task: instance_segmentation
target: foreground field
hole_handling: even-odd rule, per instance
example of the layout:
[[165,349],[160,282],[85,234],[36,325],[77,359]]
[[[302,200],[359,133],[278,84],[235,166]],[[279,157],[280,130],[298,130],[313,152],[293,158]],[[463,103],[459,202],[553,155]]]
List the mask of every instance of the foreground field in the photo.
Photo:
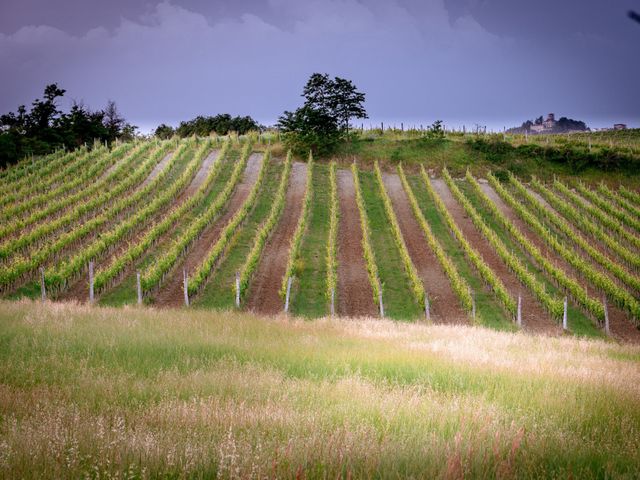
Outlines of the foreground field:
[[634,478],[640,467],[640,347],[597,340],[523,335],[467,326],[425,326],[381,320],[319,320],[311,322],[238,313],[173,310],[96,308],[67,304],[4,301],[0,303],[0,474],[3,478],[122,477],[182,476],[236,478],[293,477],[319,478],[366,477]]

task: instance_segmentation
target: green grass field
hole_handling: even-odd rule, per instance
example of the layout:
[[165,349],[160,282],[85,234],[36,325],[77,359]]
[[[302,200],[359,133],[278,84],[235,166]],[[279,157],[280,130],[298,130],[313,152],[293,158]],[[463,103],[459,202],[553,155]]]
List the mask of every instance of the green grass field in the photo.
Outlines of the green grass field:
[[[543,156],[529,157],[513,152],[506,154],[492,155],[473,149],[469,142],[476,138],[502,141],[504,137],[500,134],[474,136],[469,133],[464,137],[460,133],[449,134],[443,139],[428,139],[423,132],[415,131],[386,130],[383,134],[378,130],[370,131],[366,130],[355,134],[351,140],[340,145],[335,155],[345,163],[351,162],[355,156],[363,165],[372,164],[376,160],[388,168],[403,163],[410,170],[413,165],[419,164],[440,171],[445,165],[453,175],[462,175],[468,168],[476,175],[481,175],[487,171],[504,172],[508,170],[525,179],[534,174],[540,178],[549,180],[556,176],[567,179],[579,177],[586,181],[594,183],[604,181],[614,185],[618,183],[633,186],[638,186],[640,170],[632,168],[624,170],[608,169],[605,176],[602,169],[593,167],[573,167],[569,157],[564,163],[551,161]],[[621,153],[639,158],[640,146],[638,130],[630,130],[624,133],[608,132],[591,133],[594,152],[603,146],[615,153]],[[521,135],[507,135],[504,140],[511,145],[552,146],[580,145],[584,148],[589,142],[587,134],[582,135],[551,135],[529,136],[527,140]]]
[[538,337],[471,327],[428,326],[377,320],[295,320],[284,317],[267,319],[240,313],[91,307],[66,304],[0,301],[0,477],[5,478],[266,478],[636,478],[640,467],[640,348],[596,340]]

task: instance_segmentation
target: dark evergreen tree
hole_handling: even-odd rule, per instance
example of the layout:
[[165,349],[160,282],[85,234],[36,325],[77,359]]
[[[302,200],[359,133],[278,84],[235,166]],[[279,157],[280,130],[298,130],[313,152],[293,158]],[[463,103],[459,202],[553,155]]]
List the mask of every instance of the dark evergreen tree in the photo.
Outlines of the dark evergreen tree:
[[126,122],[117,109],[115,102],[110,101],[104,110],[92,111],[82,103],[75,102],[67,114],[58,108],[57,101],[67,92],[54,83],[46,86],[43,97],[34,101],[30,110],[23,105],[19,106],[16,112],[10,112],[0,116],[0,168],[13,163],[25,156],[47,154],[58,148],[73,149],[84,144],[92,145],[95,140],[112,143],[115,139],[128,140],[134,138],[137,127]]

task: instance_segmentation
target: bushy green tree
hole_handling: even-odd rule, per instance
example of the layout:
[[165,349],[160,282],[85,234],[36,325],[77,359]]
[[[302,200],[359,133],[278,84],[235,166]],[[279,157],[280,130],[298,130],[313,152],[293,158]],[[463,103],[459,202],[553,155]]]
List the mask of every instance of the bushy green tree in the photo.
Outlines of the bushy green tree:
[[209,136],[212,132],[221,135],[225,135],[232,131],[242,135],[250,131],[257,131],[261,129],[260,125],[253,119],[249,116],[239,116],[233,117],[229,114],[219,114],[214,116],[198,116],[191,120],[181,122],[175,132],[181,137],[186,137],[194,135],[201,136]]
[[285,142],[296,154],[302,154],[311,151],[318,155],[325,155],[330,153],[341,139],[342,135],[334,118],[327,113],[319,109],[305,105],[293,112],[285,111],[279,120],[278,126],[284,133]]
[[174,128],[170,126],[165,124],[161,124],[155,129],[154,134],[157,137],[161,139],[167,139],[172,137],[175,133],[175,132]]
[[445,135],[444,130],[442,126],[443,120],[436,120],[428,129],[427,133],[427,137],[433,139],[443,139]]

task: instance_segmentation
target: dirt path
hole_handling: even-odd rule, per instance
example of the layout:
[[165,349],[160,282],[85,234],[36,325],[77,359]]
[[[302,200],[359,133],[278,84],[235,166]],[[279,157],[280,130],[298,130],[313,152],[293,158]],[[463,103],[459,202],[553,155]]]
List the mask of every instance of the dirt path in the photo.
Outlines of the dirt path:
[[165,281],[153,298],[155,305],[166,307],[178,307],[184,304],[182,272],[185,268],[188,273],[194,271],[201,262],[211,246],[218,238],[222,230],[240,207],[250,192],[258,176],[263,155],[255,153],[249,157],[242,180],[236,187],[221,216],[205,229],[201,235],[191,246],[185,257],[169,272]]
[[498,275],[511,295],[517,299],[519,293],[522,297],[522,323],[525,330],[533,332],[551,334],[560,334],[561,330],[531,293],[518,279],[502,260],[492,246],[475,226],[462,207],[453,196],[443,179],[432,179],[432,185],[442,199],[454,220],[469,242],[480,254],[489,267]]
[[305,163],[297,162],[293,164],[286,197],[285,207],[278,225],[267,243],[263,252],[256,272],[251,282],[247,304],[249,310],[265,314],[277,314],[283,310],[283,302],[278,294],[286,267],[288,259],[290,241],[295,231],[302,208],[306,184],[307,167]]
[[336,303],[337,315],[354,317],[361,316],[378,316],[378,311],[373,299],[373,292],[370,285],[363,255],[360,219],[355,196],[355,188],[352,174],[350,170],[337,170],[337,184],[339,197],[340,217],[339,221],[337,257],[338,265],[338,289]]
[[187,188],[179,196],[177,201],[181,203],[185,199],[196,193],[205,180],[214,164],[217,161],[219,150],[212,150],[203,162],[200,168]]
[[150,173],[138,188],[143,188],[153,181],[159,174],[164,168],[174,154],[174,151],[170,151],[172,152],[167,153],[160,162],[156,164]]
[[383,176],[384,183],[393,205],[409,254],[417,269],[430,299],[432,319],[437,323],[456,324],[468,323],[468,318],[461,306],[458,298],[451,288],[449,280],[434,253],[429,247],[423,232],[414,215],[410,205],[409,200],[398,175],[386,173]]
[[[602,294],[598,291],[580,275],[576,272],[574,268],[563,259],[560,255],[548,248],[542,238],[533,232],[525,222],[521,220],[515,212],[507,205],[503,201],[494,189],[488,184],[481,184],[482,189],[489,197],[507,216],[520,230],[530,242],[534,245],[556,266],[564,271],[586,289],[590,295],[596,298],[601,298]],[[640,343],[640,331],[631,322],[626,313],[616,306],[609,304],[609,312],[610,328],[612,336],[619,340],[636,343]]]
[[[174,202],[163,208],[153,216],[156,221],[164,216],[168,211],[181,204],[197,191],[204,181],[209,171],[212,167],[217,157],[217,150],[210,153],[202,163],[198,171],[189,184],[178,196]],[[60,295],[60,299],[74,299],[80,301],[85,301],[88,297],[89,293],[88,278],[82,278],[70,284],[67,290]],[[98,265],[104,266],[112,264],[113,260],[123,253],[130,247],[127,241],[121,241],[113,248],[108,251],[105,256],[96,263],[96,269]],[[137,235],[142,235],[155,223],[148,223],[143,232]]]

